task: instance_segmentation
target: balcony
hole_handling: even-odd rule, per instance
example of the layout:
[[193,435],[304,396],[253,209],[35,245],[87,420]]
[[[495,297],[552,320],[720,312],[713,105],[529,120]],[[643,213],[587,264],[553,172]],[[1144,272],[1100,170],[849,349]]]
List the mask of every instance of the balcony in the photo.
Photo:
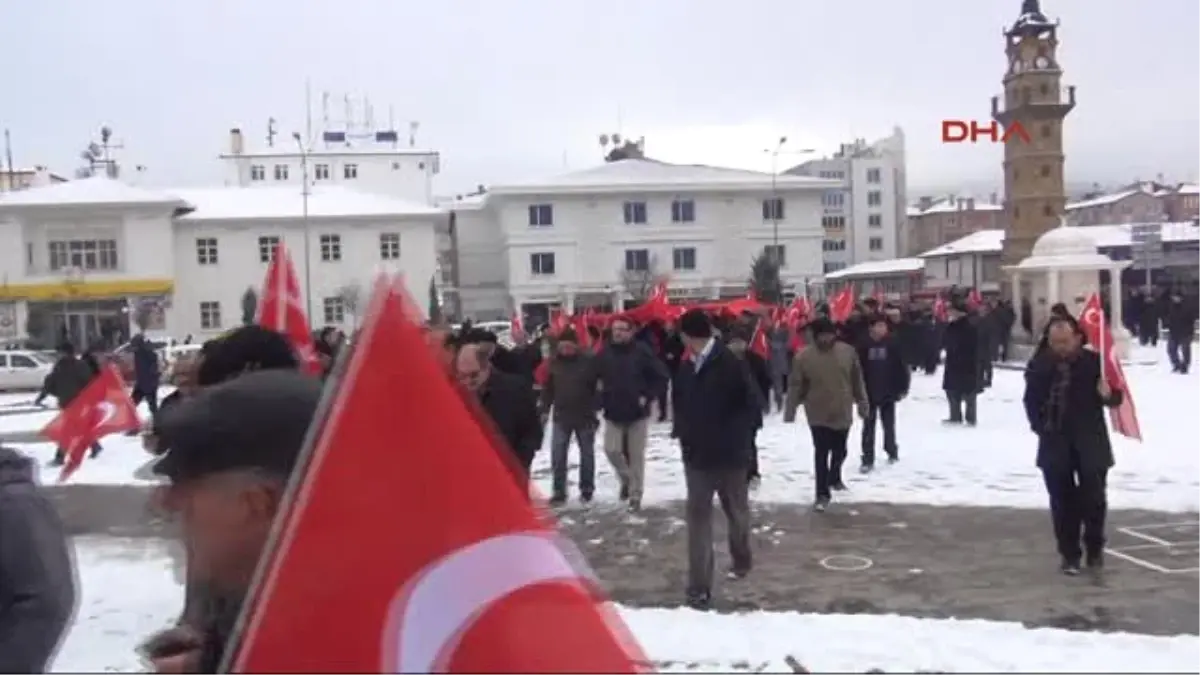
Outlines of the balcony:
[[1055,87],[1046,93],[1028,87],[1005,93],[1002,105],[1000,96],[992,96],[992,117],[1002,124],[1007,124],[1016,118],[1052,119],[1064,117],[1076,104],[1076,86]]

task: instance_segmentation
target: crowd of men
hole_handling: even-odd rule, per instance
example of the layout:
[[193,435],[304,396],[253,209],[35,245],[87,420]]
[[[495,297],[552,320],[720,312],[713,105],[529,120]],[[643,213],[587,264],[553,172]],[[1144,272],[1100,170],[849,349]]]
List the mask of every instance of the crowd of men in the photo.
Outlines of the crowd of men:
[[[724,578],[736,582],[752,572],[749,499],[762,471],[754,438],[773,409],[793,423],[802,405],[811,436],[814,460],[814,510],[826,511],[835,492],[846,489],[843,473],[853,419],[862,419],[860,472],[869,473],[876,464],[877,429],[888,462],[900,460],[896,405],[906,397],[914,372],[935,373],[940,364],[948,411],[945,424],[973,426],[978,422],[978,395],[991,384],[991,365],[1007,356],[1008,337],[1019,315],[1004,302],[971,303],[955,294],[939,317],[930,305],[885,305],[865,299],[844,322],[834,323],[821,306],[804,323],[800,341],[783,325],[769,328],[763,345],[751,345],[765,317],[713,315],[693,308],[674,321],[640,325],[625,315],[614,316],[605,328],[583,337],[570,328],[514,336],[514,345],[502,346],[494,334],[466,325],[456,330],[430,325],[428,340],[448,371],[491,420],[518,483],[527,489],[532,463],[549,429],[552,475],[551,506],[569,501],[568,457],[573,439],[579,452],[577,498],[585,504],[595,498],[596,440],[619,480],[618,499],[637,512],[644,499],[648,429],[656,422],[668,424],[685,468],[689,563],[686,602],[696,609],[710,608],[714,583],[713,494],[728,520],[731,565]],[[181,519],[188,557],[187,592],[179,624],[146,643],[145,654],[158,672],[215,672],[309,424],[316,414],[322,378],[301,374],[297,358],[283,335],[248,325],[205,344],[195,357],[176,367],[177,391],[157,403],[158,373],[134,373],[134,396],[144,398],[156,413],[144,445],[157,458],[150,469],[167,481],[156,505]],[[1062,309],[1057,309],[1028,368],[1025,409],[1038,440],[1037,464],[1044,472],[1064,574],[1102,566],[1105,475],[1113,460],[1102,409],[1122,399],[1101,379],[1098,356],[1084,348],[1080,326]],[[47,496],[35,488],[31,461],[5,448],[0,460],[0,671],[42,672],[65,630],[75,599],[66,535]],[[40,398],[53,394],[65,406],[94,375],[94,366],[65,346]],[[355,347],[332,329],[319,335],[315,346],[328,376],[340,350]]]

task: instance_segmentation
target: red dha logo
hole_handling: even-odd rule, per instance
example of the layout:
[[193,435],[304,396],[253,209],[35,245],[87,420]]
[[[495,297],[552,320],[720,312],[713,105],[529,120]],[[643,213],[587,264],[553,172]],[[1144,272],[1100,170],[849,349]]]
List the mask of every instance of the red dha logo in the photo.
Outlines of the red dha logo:
[[980,136],[985,137],[993,143],[1008,143],[1012,138],[1028,145],[1031,141],[1031,136],[1021,123],[1017,121],[1012,122],[1007,128],[1003,128],[994,120],[984,125],[975,120],[943,120],[941,124],[942,143],[979,142]]

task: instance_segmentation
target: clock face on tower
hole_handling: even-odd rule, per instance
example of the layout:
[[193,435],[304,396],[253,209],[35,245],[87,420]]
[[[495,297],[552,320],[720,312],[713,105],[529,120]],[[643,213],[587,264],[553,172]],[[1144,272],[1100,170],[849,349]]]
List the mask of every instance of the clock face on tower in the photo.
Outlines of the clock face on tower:
[[1038,56],[1035,62],[1035,66],[1040,69],[1047,69],[1050,65],[1050,60],[1045,56]]

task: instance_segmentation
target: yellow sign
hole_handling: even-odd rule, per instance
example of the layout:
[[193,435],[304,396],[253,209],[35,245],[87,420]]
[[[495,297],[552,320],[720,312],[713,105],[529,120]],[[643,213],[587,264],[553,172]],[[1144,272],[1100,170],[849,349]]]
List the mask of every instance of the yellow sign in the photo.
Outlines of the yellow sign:
[[168,279],[141,279],[134,280],[79,281],[75,282],[64,281],[36,284],[0,284],[0,300],[60,301],[79,299],[111,299],[136,295],[165,295],[173,292],[173,281]]

